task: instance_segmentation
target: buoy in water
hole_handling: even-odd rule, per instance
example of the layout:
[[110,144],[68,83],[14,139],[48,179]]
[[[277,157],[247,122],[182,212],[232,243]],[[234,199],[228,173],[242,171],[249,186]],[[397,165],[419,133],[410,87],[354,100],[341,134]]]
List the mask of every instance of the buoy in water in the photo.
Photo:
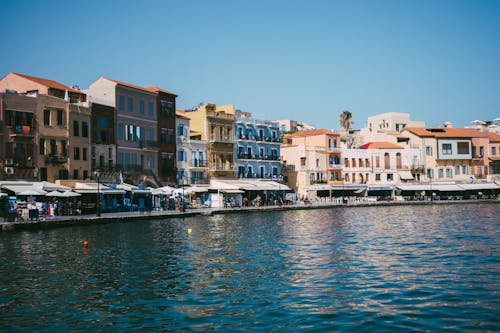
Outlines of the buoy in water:
[[88,241],[84,241],[83,244],[84,247],[87,248],[89,244]]
[[188,234],[192,234],[192,229],[188,228],[190,229],[187,230]]

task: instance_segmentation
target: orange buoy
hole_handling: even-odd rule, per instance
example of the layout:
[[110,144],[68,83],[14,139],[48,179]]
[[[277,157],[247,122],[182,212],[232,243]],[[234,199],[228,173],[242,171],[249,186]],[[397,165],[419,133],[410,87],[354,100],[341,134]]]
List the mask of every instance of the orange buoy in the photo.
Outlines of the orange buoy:
[[87,248],[89,244],[88,241],[84,241],[83,244],[84,247]]

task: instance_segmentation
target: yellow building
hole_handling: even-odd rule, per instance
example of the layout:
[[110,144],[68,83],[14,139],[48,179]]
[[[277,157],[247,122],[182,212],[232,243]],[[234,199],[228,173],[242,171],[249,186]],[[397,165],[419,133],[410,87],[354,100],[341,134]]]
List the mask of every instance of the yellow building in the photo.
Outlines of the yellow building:
[[209,162],[208,175],[209,178],[235,178],[236,171],[235,167],[234,150],[234,119],[235,111],[233,105],[216,106],[215,104],[202,104],[196,110],[186,111],[185,116],[190,118],[190,126],[192,131],[201,133],[201,140],[206,140],[208,143],[208,164]]

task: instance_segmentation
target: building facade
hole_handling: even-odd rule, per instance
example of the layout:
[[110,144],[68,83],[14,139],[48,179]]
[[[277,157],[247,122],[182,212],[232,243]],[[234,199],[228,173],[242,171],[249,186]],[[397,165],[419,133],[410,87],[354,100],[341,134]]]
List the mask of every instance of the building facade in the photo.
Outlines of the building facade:
[[252,118],[251,114],[249,113],[236,110],[235,121],[235,130],[236,138],[235,150],[237,173],[237,178],[250,178],[273,179],[277,179],[281,176],[280,155],[280,137],[279,124],[275,122],[259,120]]
[[116,109],[116,159],[117,165],[129,179],[134,179],[143,175],[152,177],[151,182],[157,182],[158,168],[158,158],[159,150],[157,138],[157,94],[143,87],[107,78],[101,77],[90,85],[88,91],[89,96],[106,104]]
[[[91,101],[90,103],[91,115],[91,127],[92,131],[91,140],[91,168],[92,172],[97,171],[103,172],[101,178],[113,180],[117,176],[115,168],[116,164],[116,143],[115,120],[115,108],[111,106]],[[104,174],[109,171],[109,175]]]
[[335,184],[342,183],[342,151],[340,147],[340,134],[324,129],[317,129],[319,130],[304,131],[286,135],[283,139],[283,143],[281,147],[281,153],[283,165],[283,173],[286,178],[288,185],[293,188],[300,194],[304,196],[309,192],[309,187],[313,185],[330,184]]
[[176,149],[175,129],[176,127],[176,99],[177,95],[173,93],[158,87],[149,87],[148,89],[156,94],[157,134],[159,151],[158,154],[158,177],[163,184],[168,184],[172,185],[177,183],[177,172],[175,159]]
[[208,158],[208,178],[235,178],[236,174],[234,152],[234,116],[235,114],[233,105],[227,105],[218,107],[214,104],[203,104],[194,110],[186,110],[185,114],[190,120],[191,129],[200,133],[200,140],[206,140],[208,144],[207,150]]

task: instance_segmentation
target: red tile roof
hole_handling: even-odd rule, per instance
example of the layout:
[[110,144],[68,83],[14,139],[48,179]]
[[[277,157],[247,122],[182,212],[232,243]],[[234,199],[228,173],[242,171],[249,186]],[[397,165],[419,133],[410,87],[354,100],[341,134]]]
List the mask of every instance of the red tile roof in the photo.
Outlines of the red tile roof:
[[500,142],[500,135],[497,134],[492,132],[485,132],[488,137],[490,140],[490,142]]
[[338,136],[339,134],[328,130],[326,129],[314,129],[316,130],[300,131],[287,135],[289,137],[304,137],[308,136],[327,135],[336,135]]
[[156,86],[150,86],[152,87],[147,87],[146,89],[153,92],[161,92],[176,96],[178,96],[178,95],[174,93],[161,88]]
[[404,149],[404,148],[396,144],[389,142],[384,142],[386,141],[382,142],[370,142],[360,146],[360,149]]
[[77,89],[67,86],[56,81],[27,75],[13,72],[12,74],[19,76],[47,87],[50,88],[62,90],[68,90],[68,91],[77,93],[81,94],[85,94],[85,93]]
[[488,137],[484,132],[479,132],[478,130],[469,128],[424,128],[410,127],[406,127],[404,131],[407,131],[421,137],[449,138],[467,138]]

